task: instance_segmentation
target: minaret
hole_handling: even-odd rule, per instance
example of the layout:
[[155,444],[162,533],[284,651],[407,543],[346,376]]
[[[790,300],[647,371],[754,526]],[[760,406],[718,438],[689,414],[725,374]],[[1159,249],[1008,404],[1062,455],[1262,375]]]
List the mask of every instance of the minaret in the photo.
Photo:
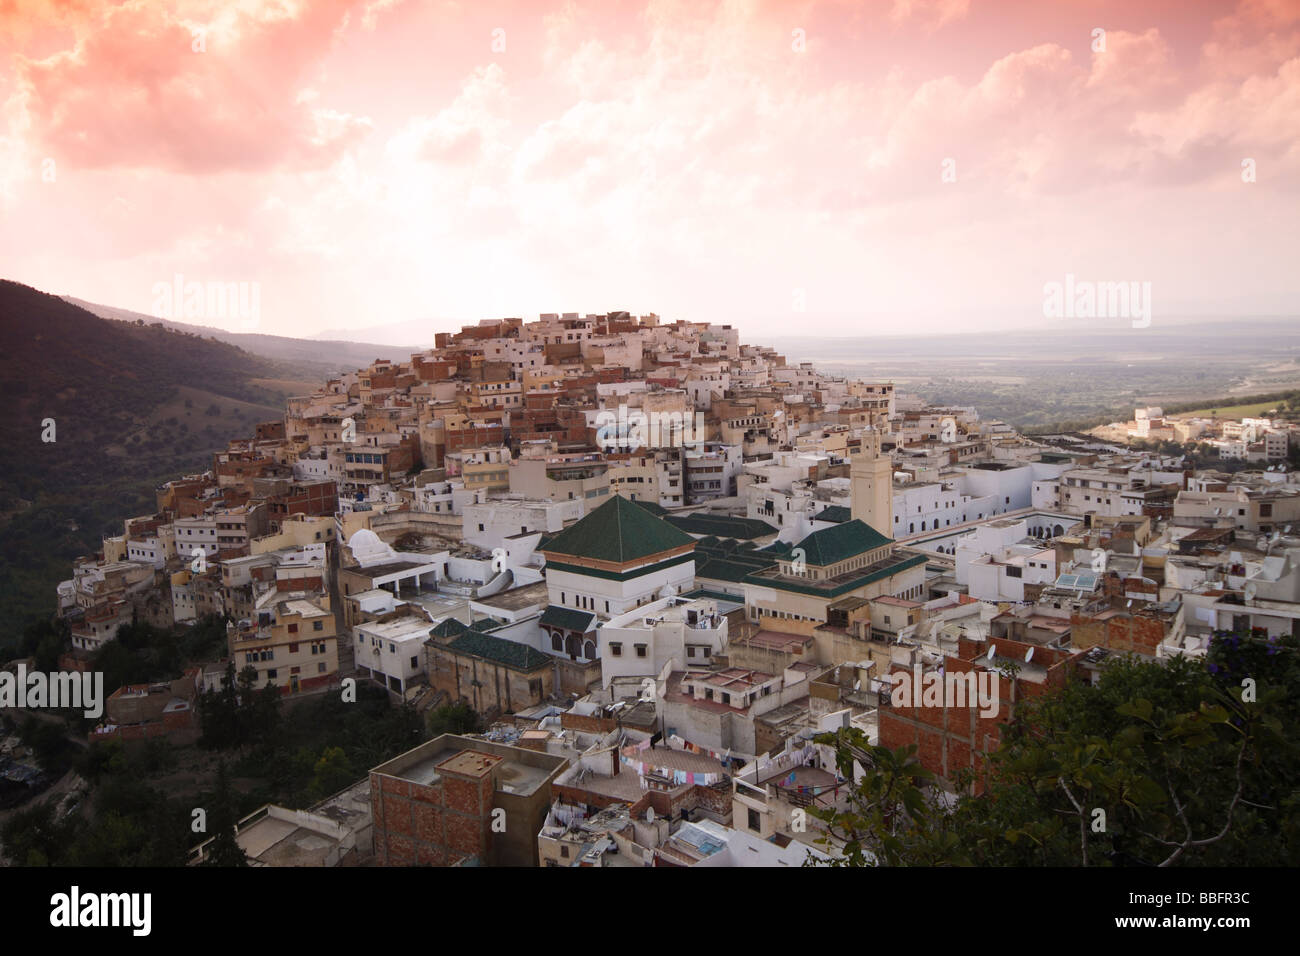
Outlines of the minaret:
[[881,436],[879,430],[873,429],[863,435],[863,448],[851,465],[851,513],[853,518],[861,520],[885,537],[893,538],[892,522],[892,462],[889,456],[881,453]]

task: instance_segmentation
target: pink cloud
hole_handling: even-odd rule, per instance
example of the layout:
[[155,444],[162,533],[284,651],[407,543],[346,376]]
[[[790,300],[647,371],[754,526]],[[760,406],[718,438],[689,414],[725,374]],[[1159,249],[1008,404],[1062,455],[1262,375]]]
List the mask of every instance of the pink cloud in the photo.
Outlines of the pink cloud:
[[309,166],[327,164],[369,130],[366,120],[304,105],[298,94],[320,58],[327,53],[346,3],[320,2],[300,7],[292,17],[269,5],[261,11],[198,9],[181,14],[150,3],[131,3],[107,10],[95,20],[73,49],[38,60],[18,57],[18,83],[35,139],[45,151],[69,165],[86,168],[129,167],[196,173],[255,169],[290,162]]

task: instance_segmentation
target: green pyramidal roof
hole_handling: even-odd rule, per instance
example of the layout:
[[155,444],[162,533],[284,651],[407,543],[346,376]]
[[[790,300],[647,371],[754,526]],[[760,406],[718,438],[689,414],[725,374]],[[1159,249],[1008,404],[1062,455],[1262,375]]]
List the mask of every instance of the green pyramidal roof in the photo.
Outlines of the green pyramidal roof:
[[812,533],[799,542],[797,546],[805,551],[807,564],[824,567],[863,553],[883,547],[891,543],[889,539],[859,519],[854,519],[844,523]]
[[692,537],[621,495],[613,495],[606,502],[573,525],[554,536],[544,546],[544,553],[620,563],[628,563],[693,543]]

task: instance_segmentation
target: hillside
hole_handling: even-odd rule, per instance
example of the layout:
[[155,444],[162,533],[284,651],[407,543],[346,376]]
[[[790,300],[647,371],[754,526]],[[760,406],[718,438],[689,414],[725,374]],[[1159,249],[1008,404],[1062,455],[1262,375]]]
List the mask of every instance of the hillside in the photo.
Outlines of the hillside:
[[[55,584],[68,576],[71,559],[98,550],[102,534],[120,533],[123,517],[153,511],[153,486],[184,471],[209,467],[211,453],[233,438],[247,436],[257,422],[283,417],[284,400],[304,374],[298,366],[261,357],[226,343],[149,324],[105,320],[63,300],[16,283],[0,280],[0,348],[9,369],[0,385],[7,407],[0,429],[0,646],[12,643],[28,624],[53,612]],[[42,441],[45,420],[53,418],[55,442]]]

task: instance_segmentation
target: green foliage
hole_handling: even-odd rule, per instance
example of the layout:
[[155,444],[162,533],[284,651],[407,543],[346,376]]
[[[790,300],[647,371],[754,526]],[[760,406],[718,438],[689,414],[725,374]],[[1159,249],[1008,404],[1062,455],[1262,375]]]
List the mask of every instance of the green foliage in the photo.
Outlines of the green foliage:
[[248,666],[236,676],[234,662],[229,661],[220,690],[207,690],[199,697],[198,712],[202,733],[200,745],[215,749],[225,749],[242,746],[252,741],[271,737],[280,721],[281,694],[277,686],[269,684],[260,689],[253,689],[258,675],[254,667]]
[[455,734],[478,733],[483,730],[483,722],[480,715],[464,702],[457,703],[440,707],[429,712],[427,719],[428,730],[431,737],[436,737],[445,734]]
[[820,862],[810,857],[807,865],[854,866],[881,865],[937,865],[969,862],[947,815],[932,794],[933,775],[917,761],[915,745],[895,750],[869,744],[864,733],[855,727],[817,736],[817,742],[836,746],[838,773],[847,779],[853,779],[855,761],[869,770],[854,789],[849,809],[809,807],[810,814],[823,820],[842,847],[842,856]]
[[[50,618],[55,609],[55,586],[69,577],[73,559],[100,551],[103,536],[122,533],[122,518],[154,511],[154,488],[159,482],[210,465],[210,452],[230,438],[246,434],[254,419],[282,415],[284,393],[255,385],[253,379],[296,378],[298,367],[257,357],[236,347],[150,325],[103,320],[59,298],[0,279],[0,353],[18,373],[0,378],[0,395],[6,399],[6,413],[0,420],[0,649],[13,650],[29,623]],[[184,438],[181,424],[167,425],[181,389],[197,390],[195,384],[222,401],[228,412],[211,420],[214,430],[209,441]],[[41,441],[46,418],[55,419],[56,441]]]
[[94,820],[89,822],[74,814],[59,815],[55,800],[47,800],[12,815],[0,831],[0,840],[9,859],[19,865],[38,866],[102,867],[139,866],[181,866],[186,861],[187,810],[141,782],[126,776],[109,778],[96,794]]
[[213,837],[203,865],[217,867],[248,867],[247,857],[236,839],[236,824],[238,820],[235,799],[230,788],[225,762],[219,765],[215,792],[207,809],[207,822]]
[[1296,865],[1300,860],[1300,829],[1295,820],[1300,801],[1300,752],[1293,733],[1300,720],[1300,641],[1254,634],[1217,634],[1206,661],[1178,658],[1163,662],[1118,657],[1105,668],[1096,686],[1075,682],[1057,692],[1022,702],[989,764],[984,792],[960,797],[950,812],[940,812],[924,775],[907,753],[867,747],[858,739],[835,737],[842,772],[853,757],[869,771],[853,790],[849,813],[816,812],[848,846],[840,865],[956,863],[988,866],[1203,865]]
[[[266,780],[268,798],[292,807],[307,806],[357,781],[371,768],[427,740],[419,714],[407,704],[393,705],[384,689],[362,682],[358,683],[356,703],[344,703],[336,693],[297,700],[284,714],[275,737],[259,737],[240,757],[233,767],[239,776]],[[350,777],[344,780],[343,767],[350,768]]]
[[309,791],[313,799],[320,800],[345,788],[356,781],[358,775],[354,771],[345,751],[340,747],[327,747],[315,763]]

